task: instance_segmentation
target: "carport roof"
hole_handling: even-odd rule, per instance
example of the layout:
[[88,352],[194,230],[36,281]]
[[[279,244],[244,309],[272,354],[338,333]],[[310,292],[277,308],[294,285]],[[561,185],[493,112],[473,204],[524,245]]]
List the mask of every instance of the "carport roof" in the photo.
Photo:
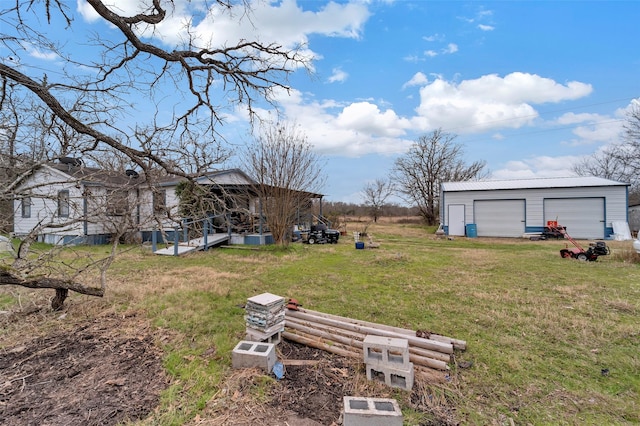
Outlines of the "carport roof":
[[591,177],[575,177],[547,178],[508,180],[465,181],[459,182],[446,182],[442,183],[442,188],[445,192],[468,191],[481,191],[494,190],[517,189],[556,188],[589,187],[616,186],[627,186],[630,184],[602,178],[589,176]]

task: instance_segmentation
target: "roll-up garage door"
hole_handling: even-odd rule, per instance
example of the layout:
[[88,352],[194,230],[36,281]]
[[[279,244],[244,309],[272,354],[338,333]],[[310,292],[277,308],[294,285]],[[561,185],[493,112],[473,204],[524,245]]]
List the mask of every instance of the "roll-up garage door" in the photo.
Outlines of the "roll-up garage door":
[[474,216],[477,228],[477,232],[478,236],[502,237],[521,237],[525,230],[525,200],[476,200],[474,203]]
[[571,237],[581,239],[600,239],[604,238],[605,218],[605,202],[604,198],[564,198],[560,199],[544,199],[544,213],[545,223],[550,220],[554,221],[557,220],[560,225],[566,227],[567,232]]

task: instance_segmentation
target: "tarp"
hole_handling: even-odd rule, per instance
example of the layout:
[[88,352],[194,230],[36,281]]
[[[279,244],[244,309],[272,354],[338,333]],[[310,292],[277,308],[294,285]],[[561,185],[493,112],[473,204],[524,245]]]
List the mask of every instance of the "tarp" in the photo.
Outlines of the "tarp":
[[630,229],[628,223],[625,221],[612,221],[612,225],[614,233],[613,238],[618,241],[625,241],[632,240]]

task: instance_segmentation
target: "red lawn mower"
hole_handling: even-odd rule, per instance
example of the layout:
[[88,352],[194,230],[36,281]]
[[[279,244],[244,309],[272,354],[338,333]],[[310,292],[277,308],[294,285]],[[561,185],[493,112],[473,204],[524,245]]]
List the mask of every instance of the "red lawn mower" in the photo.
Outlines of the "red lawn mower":
[[598,256],[609,255],[611,251],[604,241],[599,241],[589,244],[589,248],[586,250],[566,232],[566,227],[559,226],[557,221],[548,221],[545,230],[544,234],[561,235],[565,239],[567,239],[576,247],[572,248],[565,248],[560,250],[560,255],[564,258],[573,258],[582,261],[597,261]]

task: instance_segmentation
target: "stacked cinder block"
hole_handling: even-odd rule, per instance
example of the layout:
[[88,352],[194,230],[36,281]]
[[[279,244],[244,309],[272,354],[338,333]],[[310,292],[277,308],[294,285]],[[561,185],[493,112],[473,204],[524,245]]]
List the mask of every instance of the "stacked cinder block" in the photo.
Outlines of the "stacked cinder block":
[[264,293],[248,299],[245,308],[246,334],[246,339],[252,341],[265,341],[276,344],[279,343],[281,332],[284,331],[285,321],[285,298],[269,293]]
[[389,386],[400,388],[406,390],[411,390],[413,386],[414,376],[414,367],[409,358],[408,339],[393,338],[371,335],[367,335],[364,340],[363,345],[363,349],[364,361],[366,365],[367,379],[381,381]]
[[396,400],[392,399],[344,396],[344,407],[343,426],[403,426],[403,416]]
[[232,352],[232,366],[234,369],[251,368],[259,368],[264,370],[269,374],[276,362],[276,358],[275,345],[270,343],[255,342],[247,341],[240,341],[236,346]]

